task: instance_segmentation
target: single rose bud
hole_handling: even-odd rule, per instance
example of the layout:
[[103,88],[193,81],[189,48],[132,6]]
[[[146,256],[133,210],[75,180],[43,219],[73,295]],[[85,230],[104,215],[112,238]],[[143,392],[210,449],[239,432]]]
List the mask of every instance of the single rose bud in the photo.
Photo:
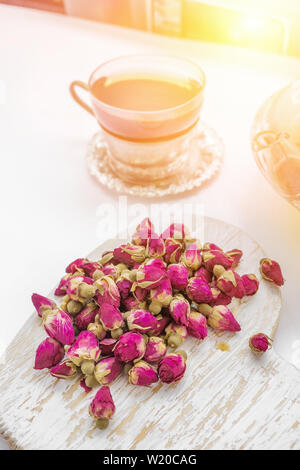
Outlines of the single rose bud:
[[171,316],[175,322],[176,323],[184,325],[187,325],[188,321],[188,317],[190,313],[190,303],[183,296],[179,294],[174,297],[170,304],[169,308],[169,312]]
[[200,268],[202,262],[201,249],[201,245],[197,242],[192,244],[186,249],[181,258],[181,262],[188,268],[194,270],[192,271],[197,270]]
[[174,322],[172,322],[168,324],[168,325],[165,329],[165,337],[168,343],[168,346],[172,348],[176,348],[180,346],[187,337],[188,335],[187,328],[183,325],[179,325]]
[[284,283],[284,281],[280,266],[276,261],[266,258],[264,258],[260,260],[260,271],[263,278],[268,281],[273,282],[278,286],[282,286]]
[[123,263],[127,265],[128,266],[133,266],[135,262],[143,262],[145,259],[145,247],[136,245],[132,245],[128,243],[120,246],[114,249],[114,257],[119,263]]
[[64,345],[69,345],[73,344],[75,338],[75,334],[72,320],[70,316],[61,309],[55,309],[53,310],[47,310],[43,312],[43,325],[47,334],[51,337],[55,339]]
[[194,272],[194,277],[198,277],[202,279],[206,282],[209,283],[212,281],[212,277],[213,277],[212,273],[209,271],[203,266],[202,265],[199,269]]
[[66,286],[66,292],[70,299],[81,302],[84,302],[89,300],[94,296],[95,292],[95,288],[93,285],[93,279],[85,276],[73,276],[68,279]]
[[84,360],[91,360],[96,361],[99,359],[100,353],[99,345],[97,337],[93,333],[89,331],[82,331],[78,336],[75,341],[73,345],[68,349],[67,354],[68,357],[75,365],[80,366]]
[[103,303],[100,307],[100,313],[99,318],[102,325],[106,331],[108,330],[110,331],[115,330],[122,327],[124,323],[122,314],[121,313],[117,308],[110,304],[107,304]]
[[164,259],[167,264],[174,264],[179,263],[181,256],[183,252],[183,244],[179,241],[175,239],[171,238],[167,238],[165,241],[165,252]]
[[255,294],[257,291],[259,287],[259,281],[255,275],[253,274],[246,274],[241,277],[245,291],[245,295],[247,296],[251,296]]
[[166,252],[165,244],[164,240],[157,235],[158,234],[152,234],[154,235],[150,237],[152,238],[148,238],[145,249],[145,256],[148,258],[156,257],[155,258],[164,256]]
[[220,305],[212,308],[211,314],[210,312],[207,322],[209,326],[217,330],[221,330],[221,331],[225,330],[234,332],[242,330],[239,324],[234,317],[231,311],[226,306]]
[[116,284],[120,294],[121,298],[122,299],[127,298],[130,294],[133,283],[133,282],[130,278],[130,271],[128,270],[123,270],[122,272],[116,281]]
[[217,282],[217,286],[222,292],[231,297],[241,298],[245,296],[245,290],[243,282],[239,274],[232,270],[227,270],[218,278]]
[[115,406],[108,386],[102,386],[97,392],[94,398],[89,407],[89,413],[96,421],[97,428],[104,429],[108,426],[110,420],[113,416],[115,412]]
[[212,250],[208,251],[203,251],[202,256],[204,266],[207,270],[212,272],[215,265],[219,265],[223,267],[224,267],[225,270],[229,269],[232,267],[233,261],[224,253],[220,251],[216,250]]
[[213,295],[213,299],[209,302],[209,305],[213,307],[213,306],[220,305],[228,305],[231,303],[232,299],[230,296],[222,292],[219,288],[214,285],[215,286],[211,286],[211,290]]
[[272,339],[270,338],[266,335],[262,333],[258,333],[250,337],[249,342],[249,346],[253,352],[258,353],[263,353],[269,349],[272,345]]
[[238,265],[243,255],[243,254],[242,250],[238,249],[235,249],[228,251],[225,253],[227,257],[233,261],[232,268],[236,268]]
[[169,238],[173,238],[173,239],[182,241],[187,242],[191,241],[191,237],[190,233],[188,229],[184,224],[178,223],[173,223],[161,234],[161,238],[165,239]]
[[199,339],[203,340],[207,335],[207,321],[205,316],[199,312],[192,310],[189,315],[188,320],[187,328],[188,334]]
[[68,281],[71,276],[71,274],[65,274],[61,279],[57,287],[54,292],[54,295],[57,296],[63,296],[66,294],[67,286]]
[[94,322],[97,313],[99,313],[99,307],[93,302],[88,303],[85,308],[76,316],[75,323],[79,330],[86,330],[89,324]]
[[160,314],[156,316],[157,324],[156,328],[147,333],[150,334],[152,335],[150,336],[158,336],[164,331],[166,327],[171,321],[170,317],[168,316],[162,315]]
[[137,310],[129,312],[126,319],[127,321],[128,329],[135,332],[140,333],[147,333],[151,331],[157,327],[157,322],[156,318],[153,314],[146,310],[139,309]]
[[96,289],[95,298],[99,306],[102,304],[110,304],[117,308],[121,307],[120,306],[120,294],[117,286],[114,280],[109,276],[105,276],[99,279],[93,283]]
[[136,309],[145,309],[146,307],[146,302],[140,302],[135,296],[131,295],[128,298],[124,299],[122,299],[122,309],[126,311],[128,311]]
[[175,383],[182,379],[184,375],[186,368],[186,360],[183,354],[173,353],[166,356],[159,362],[158,369],[158,374],[161,381],[169,384],[175,382]]
[[158,375],[154,368],[151,365],[144,361],[140,361],[133,365],[133,366],[129,371],[128,376],[128,380],[130,384],[134,385],[145,386],[149,386],[154,383],[158,382]]
[[76,366],[72,361],[66,360],[51,368],[49,372],[52,376],[59,379],[69,379],[73,378],[77,374],[77,370]]
[[157,258],[153,258],[146,262],[137,269],[136,276],[136,284],[140,287],[147,289],[152,289],[159,286],[166,277],[167,277],[167,273],[165,263],[161,259]]
[[42,317],[44,311],[48,310],[52,310],[57,308],[56,303],[50,299],[35,293],[34,293],[31,298],[34,306],[39,316]]
[[63,359],[65,353],[64,348],[58,341],[52,338],[46,338],[38,347],[36,351],[34,369],[40,370],[46,368],[50,369],[57,364]]
[[155,235],[155,230],[154,226],[150,220],[149,218],[145,218],[137,227],[135,232],[132,238],[132,243],[135,245],[141,245],[146,247],[147,241],[149,238],[153,238]]
[[165,342],[163,338],[158,337],[154,336],[151,336],[146,346],[146,350],[144,355],[144,359],[146,362],[155,363],[159,362],[165,355],[167,351],[167,347]]
[[146,347],[145,341],[142,335],[138,333],[132,332],[127,332],[120,337],[118,342],[114,350],[114,354],[116,358],[125,363],[140,360],[144,355]]
[[60,307],[60,308],[68,313],[74,317],[76,317],[83,309],[83,305],[81,302],[73,300],[68,300],[67,302],[62,304]]
[[77,271],[81,269],[86,261],[86,259],[84,258],[78,258],[73,261],[66,267],[65,272],[68,273],[74,274]]
[[122,364],[116,357],[112,356],[113,357],[108,357],[103,359],[95,365],[94,375],[97,381],[102,385],[107,385],[114,381],[118,377],[122,371]]
[[107,333],[102,324],[100,323],[98,314],[97,314],[94,322],[88,324],[87,328],[87,332],[88,331],[94,334],[97,338],[97,339],[101,341],[102,340],[105,338]]
[[223,252],[222,248],[221,248],[217,245],[213,243],[208,242],[203,245],[202,251],[209,251],[213,250]]
[[197,277],[193,277],[189,279],[189,281],[186,290],[187,295],[189,298],[191,300],[198,303],[209,303],[213,298],[213,296],[209,284],[201,278]]
[[113,354],[114,347],[116,346],[118,340],[113,338],[105,338],[99,342],[99,346],[101,353],[102,356],[112,356]]
[[180,290],[184,290],[187,285],[189,276],[189,271],[187,267],[182,264],[170,264],[168,267],[167,274],[173,288],[174,289]]
[[149,306],[149,310],[156,315],[160,313],[160,312],[163,307],[167,307],[170,303],[172,299],[172,286],[170,280],[166,277],[159,286],[155,288],[150,290],[149,298],[151,302]]

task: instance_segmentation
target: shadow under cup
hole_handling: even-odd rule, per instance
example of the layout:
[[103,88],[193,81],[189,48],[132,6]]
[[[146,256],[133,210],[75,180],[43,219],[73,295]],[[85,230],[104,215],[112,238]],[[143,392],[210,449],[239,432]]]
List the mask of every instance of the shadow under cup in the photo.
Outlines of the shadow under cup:
[[[105,63],[97,68],[92,74],[87,85],[82,82],[76,81],[72,82],[70,89],[72,96],[82,107],[95,116],[102,129],[104,139],[107,146],[110,167],[117,176],[126,182],[134,184],[165,183],[172,180],[173,176],[184,170],[185,163],[189,155],[189,149],[195,134],[203,99],[203,91],[205,84],[205,76],[201,68],[192,62],[183,58],[164,56],[137,55],[118,58]],[[101,80],[122,80],[122,77],[142,77],[148,80],[161,80],[168,81],[192,88],[193,92],[192,97],[175,106],[165,107],[156,110],[130,109],[130,105],[122,108],[105,102],[95,95],[94,85]],[[89,91],[92,108],[87,105],[75,92],[76,85]]]

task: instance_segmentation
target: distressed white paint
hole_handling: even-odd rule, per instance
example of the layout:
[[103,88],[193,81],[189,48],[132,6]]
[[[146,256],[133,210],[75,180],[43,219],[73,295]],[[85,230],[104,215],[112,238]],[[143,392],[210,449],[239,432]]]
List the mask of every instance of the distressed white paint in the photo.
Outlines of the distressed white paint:
[[[7,350],[6,361],[0,372],[1,394],[0,432],[7,440],[12,448],[23,449],[197,449],[300,449],[300,372],[278,357],[273,349],[261,357],[254,356],[248,348],[248,339],[251,334],[262,331],[273,337],[279,319],[281,300],[279,288],[262,280],[257,295],[235,303],[233,309],[243,329],[238,334],[209,332],[209,337],[203,342],[190,338],[183,344],[188,354],[188,366],[184,379],[176,385],[160,385],[150,388],[141,388],[128,385],[124,376],[118,378],[111,388],[116,406],[116,413],[108,428],[103,431],[97,430],[88,414],[88,406],[95,392],[86,395],[79,386],[79,378],[73,382],[55,380],[45,371],[32,370],[35,349],[45,335],[36,314],[32,315]],[[205,219],[205,239],[219,244],[227,249],[240,247],[244,252],[244,257],[239,267],[239,272],[253,272],[260,278],[258,270],[259,259],[265,255],[261,248],[245,234],[235,227],[212,219]],[[98,258],[101,252],[114,246],[116,242],[110,241],[91,254],[94,259]],[[216,350],[216,342],[222,339],[228,342],[231,351]]]

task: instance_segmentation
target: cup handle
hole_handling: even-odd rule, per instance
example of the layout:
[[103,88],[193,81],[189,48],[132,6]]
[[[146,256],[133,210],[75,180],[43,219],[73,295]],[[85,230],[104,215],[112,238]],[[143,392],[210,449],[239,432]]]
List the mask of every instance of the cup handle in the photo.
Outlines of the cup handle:
[[75,88],[78,87],[79,87],[87,91],[89,91],[88,85],[83,82],[79,81],[76,80],[71,83],[69,89],[71,94],[73,98],[76,102],[93,116],[95,116],[95,115],[91,107],[87,104],[78,96]]

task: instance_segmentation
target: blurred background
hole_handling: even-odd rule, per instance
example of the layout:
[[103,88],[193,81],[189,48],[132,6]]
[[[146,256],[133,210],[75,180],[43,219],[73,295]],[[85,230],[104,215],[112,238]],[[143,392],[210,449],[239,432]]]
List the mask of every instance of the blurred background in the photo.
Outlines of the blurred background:
[[1,3],[46,10],[60,13],[147,31],[157,34],[180,37],[196,40],[224,43],[257,49],[280,54],[300,57],[300,0],[287,0],[283,2],[279,0],[87,0],[0,0]]

